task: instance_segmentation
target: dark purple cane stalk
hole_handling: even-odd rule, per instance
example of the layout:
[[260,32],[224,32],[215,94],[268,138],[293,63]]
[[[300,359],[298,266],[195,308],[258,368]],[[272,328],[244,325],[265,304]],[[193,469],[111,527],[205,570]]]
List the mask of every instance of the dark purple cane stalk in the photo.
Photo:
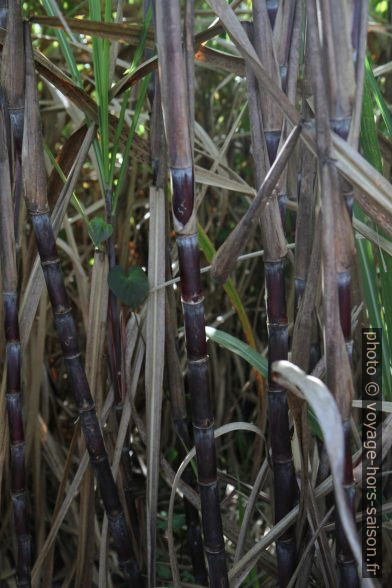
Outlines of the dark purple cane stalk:
[[279,0],[266,0],[267,9],[268,11],[268,15],[272,30],[274,27],[276,18],[279,7]]
[[[273,37],[268,15],[266,0],[254,0],[252,5],[254,26],[253,24],[253,44],[257,54],[269,75],[281,85],[279,69],[274,48]],[[270,165],[275,160],[278,149],[282,131],[283,117],[280,109],[276,107],[274,100],[259,88],[260,94],[260,100],[259,104],[263,125],[264,136]]]
[[[165,350],[168,382],[174,427],[179,440],[179,453],[181,459],[185,458],[187,451],[192,445],[191,438],[189,433],[185,402],[184,385],[175,337],[177,330],[176,309],[174,291],[170,287],[166,293],[165,315],[166,329]],[[190,551],[194,576],[197,583],[203,586],[208,586],[208,577],[204,557],[199,514],[196,508],[184,497],[184,509],[187,528],[186,532],[187,540]],[[190,466],[184,471],[183,480],[191,487],[195,487],[195,479],[192,468]]]
[[[173,288],[168,288],[166,292],[165,315],[165,351],[167,376],[170,393],[170,401],[174,426],[179,442],[179,453],[181,458],[185,457],[187,452],[193,444],[188,429],[188,422],[185,402],[184,385],[176,342],[177,325],[175,295]],[[166,144],[165,146],[160,87],[158,78],[156,75],[152,95],[154,96],[151,120],[151,153],[153,172],[153,182],[156,188],[163,190],[167,179]],[[200,521],[198,510],[184,497],[184,509],[187,529],[186,536],[191,556],[193,572],[196,582],[201,585],[208,585],[208,576],[205,563]],[[184,471],[183,480],[193,488],[196,481],[191,466]],[[166,256],[166,275],[168,280],[172,278],[169,252]],[[170,226],[169,218],[167,218],[166,227]],[[168,209],[165,214],[168,217]]]
[[132,552],[130,537],[117,489],[111,470],[94,404],[89,387],[79,348],[75,323],[65,287],[52,226],[50,220],[47,198],[47,190],[36,81],[32,48],[28,25],[25,29],[26,73],[26,100],[25,107],[26,117],[23,137],[22,158],[22,166],[26,205],[30,218],[54,315],[54,322],[60,341],[71,387],[73,391],[82,429],[90,459],[98,484],[119,558],[120,565],[126,578],[130,580],[133,586],[142,587],[143,582]]
[[[288,358],[288,324],[285,293],[284,262],[287,250],[279,208],[277,200],[272,202],[261,218],[261,228],[264,251],[265,286],[266,292],[268,336],[268,401],[273,469],[274,473],[274,493],[275,521],[279,522],[294,506],[297,496],[297,488],[291,446],[288,414],[287,391],[271,379],[271,366],[274,361]],[[251,69],[246,67],[248,85],[249,109],[252,131],[252,143],[256,169],[256,182],[260,185],[263,175],[274,162],[278,151],[283,121],[281,114],[272,100],[264,94],[255,82]],[[259,57],[272,77],[280,84],[279,72],[273,49],[272,34],[268,20],[265,0],[256,0],[253,4],[253,35],[250,27],[250,38]],[[282,588],[288,584],[295,569],[297,556],[294,527],[290,526],[279,538],[276,543],[279,584]]]
[[31,584],[31,538],[29,524],[29,500],[27,487],[25,463],[25,442],[22,412],[21,371],[21,348],[19,334],[18,307],[16,254],[13,215],[12,195],[6,129],[6,119],[9,114],[4,111],[3,98],[1,96],[0,119],[0,252],[2,278],[4,313],[4,323],[6,343],[6,367],[7,371],[6,400],[8,415],[11,451],[11,489],[17,545],[16,572],[18,587],[28,588]]
[[[279,29],[275,31],[276,50],[277,60],[279,67],[282,89],[287,93],[288,72],[291,52],[296,51],[298,60],[299,54],[297,44],[293,36],[295,33],[294,26],[296,13],[298,4],[297,0],[293,0],[292,2],[281,4],[281,21]],[[297,68],[295,68],[295,74],[297,74]]]
[[188,364],[188,377],[192,403],[192,416],[196,453],[205,549],[208,561],[211,586],[221,588],[228,585],[225,550],[220,510],[212,403],[209,389],[207,348],[206,344],[203,297],[201,287],[199,249],[197,235],[196,212],[194,206],[194,178],[191,142],[189,127],[187,88],[185,77],[185,66],[181,43],[180,8],[178,0],[167,3],[157,2],[157,40],[161,94],[173,194],[173,220],[177,238]]
[[[268,365],[269,369],[268,390],[268,401],[271,437],[271,444],[274,475],[275,521],[279,522],[294,506],[297,495],[297,490],[291,448],[291,441],[289,427],[287,397],[284,390],[271,379],[271,366],[274,361],[286,359],[288,354],[288,326],[285,295],[283,260],[271,262],[265,262],[265,275],[267,300],[268,334]],[[278,570],[279,584],[282,588],[288,584],[296,565],[296,551],[294,527],[290,527],[277,541],[276,546],[278,562]]]

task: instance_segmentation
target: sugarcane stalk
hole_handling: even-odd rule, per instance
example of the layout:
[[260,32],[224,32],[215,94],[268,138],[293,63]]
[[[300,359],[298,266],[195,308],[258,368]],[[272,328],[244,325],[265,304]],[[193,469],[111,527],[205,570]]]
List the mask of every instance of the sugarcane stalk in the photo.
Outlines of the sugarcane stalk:
[[268,11],[268,15],[270,22],[271,28],[273,29],[275,24],[276,18],[278,12],[279,6],[279,0],[266,0],[267,9]]
[[[339,32],[344,37],[344,15],[334,14],[335,21],[333,25],[329,19],[330,15],[327,10],[331,6],[324,6],[323,30],[324,34],[324,50],[328,58],[327,76],[329,92],[327,91],[324,73],[321,69],[322,56],[317,33],[317,21],[313,3],[307,2],[307,10],[314,89],[316,100],[316,112],[317,138],[322,198],[323,224],[324,320],[327,382],[330,389],[335,396],[342,418],[345,445],[344,480],[345,495],[354,518],[355,510],[355,486],[353,482],[352,461],[350,444],[351,416],[351,402],[353,391],[352,377],[350,367],[350,346],[346,344],[348,336],[351,331],[351,314],[350,293],[351,279],[350,268],[353,253],[352,238],[349,215],[343,201],[336,168],[330,159],[331,147],[331,128],[343,135],[347,135],[349,124],[353,71],[342,71],[348,68],[347,57],[351,60],[351,52],[343,56],[345,63],[341,68],[333,56],[336,40],[333,36],[337,17],[341,20]],[[336,545],[340,579],[340,586],[351,586],[355,587],[359,585],[355,561],[338,516],[336,521],[337,531]],[[344,43],[338,50],[343,51],[345,47]]]
[[[276,55],[271,26],[269,21],[266,0],[254,0],[252,5],[253,17],[253,45],[258,56],[269,75],[281,86],[281,82],[279,68]],[[263,127],[263,132],[268,155],[269,164],[272,165],[276,157],[282,132],[283,117],[281,112],[276,106],[273,99],[265,93],[257,82],[260,94],[259,105]]]
[[[287,249],[278,202],[277,198],[266,208],[261,220],[261,230],[264,249],[264,261],[268,340],[268,402],[271,438],[271,446],[274,475],[274,497],[275,521],[279,522],[294,506],[297,496],[297,488],[291,446],[288,413],[287,392],[271,378],[271,366],[274,361],[288,358],[288,323],[285,293],[284,264]],[[252,130],[252,144],[256,170],[256,180],[259,185],[263,176],[276,159],[282,130],[283,118],[272,99],[263,92],[253,75],[251,68],[247,65],[246,70],[248,86],[249,108]],[[265,0],[256,0],[253,4],[253,35],[251,28],[249,37],[263,65],[277,83],[281,84],[279,71],[273,45],[271,28],[268,20]],[[296,547],[294,527],[290,526],[279,538],[276,543],[279,587],[287,586],[296,566]]]
[[168,152],[168,160],[173,190],[173,221],[178,249],[182,302],[184,318],[188,364],[188,378],[191,395],[193,429],[195,442],[205,550],[207,555],[211,586],[218,587],[228,586],[225,549],[219,500],[213,412],[208,379],[208,361],[205,330],[204,307],[200,274],[200,263],[194,202],[194,172],[188,116],[188,103],[184,61],[181,44],[180,3],[176,0],[169,3],[157,2],[157,39],[161,93]]
[[276,46],[276,55],[279,68],[282,89],[287,93],[288,83],[288,78],[289,62],[291,61],[292,74],[297,78],[297,67],[293,67],[294,63],[293,59],[296,54],[295,61],[299,61],[298,41],[296,41],[297,34],[300,32],[300,21],[296,18],[302,11],[300,8],[300,2],[295,0],[280,4],[279,21],[276,26],[272,25],[274,36],[274,42]]
[[[177,322],[175,307],[175,296],[173,288],[168,288],[166,292],[165,313],[165,350],[167,375],[174,428],[179,440],[179,452],[181,459],[185,458],[187,451],[193,444],[190,436],[185,401],[184,385],[176,342]],[[159,80],[156,75],[152,94],[153,98],[151,124],[151,154],[153,173],[153,182],[157,190],[163,190],[167,179],[166,146],[164,140],[164,134],[161,99]],[[186,524],[186,537],[191,556],[194,577],[199,585],[208,585],[208,578],[203,549],[200,520],[198,510],[184,497],[184,508]],[[192,468],[188,467],[184,472],[183,479],[189,486],[194,487],[196,482]],[[166,276],[168,280],[172,278],[170,264],[170,257],[167,252],[166,259]],[[166,218],[166,227],[170,227],[169,218]],[[166,216],[168,217],[168,209],[166,205]]]
[[[271,379],[271,367],[273,362],[288,357],[288,323],[287,318],[284,282],[284,269],[282,259],[271,262],[265,262],[265,272],[267,303],[268,331],[268,365],[269,369],[268,392],[268,401],[270,420],[272,458],[274,474],[275,517],[276,524],[293,508],[297,496],[297,492],[291,447],[291,441],[289,427],[287,397],[284,390]],[[294,527],[290,527],[279,538],[276,543],[279,585],[283,587],[288,585],[296,564],[296,551]]]
[[15,240],[17,253],[19,248],[19,218],[21,195],[21,154],[24,118],[24,86],[25,82],[24,61],[23,30],[20,0],[14,0],[8,6],[7,33],[4,45],[1,66],[1,83],[7,103],[13,138],[14,153],[9,154],[10,163],[13,169],[11,180],[13,188]]
[[[185,458],[187,452],[192,445],[191,439],[188,428],[188,422],[185,403],[184,385],[175,337],[177,330],[177,324],[175,308],[175,298],[173,288],[168,288],[166,292],[165,318],[166,322],[166,329],[165,350],[168,382],[174,427],[179,440],[179,453],[181,460]],[[186,536],[191,556],[193,572],[196,582],[203,586],[208,585],[208,577],[205,564],[200,522],[198,511],[184,496],[184,508],[186,524]],[[191,487],[195,487],[195,479],[192,468],[190,466],[184,471],[183,480]]]
[[22,168],[26,207],[29,214],[53,311],[54,322],[61,346],[70,384],[73,391],[82,429],[90,459],[98,484],[119,558],[120,565],[126,578],[132,581],[132,585],[140,587],[144,584],[133,555],[129,533],[115,482],[111,470],[103,438],[82,360],[77,339],[77,333],[72,311],[66,291],[49,214],[47,195],[47,189],[35,72],[29,28],[26,23],[25,30],[26,71],[26,100],[25,104],[26,122],[24,128],[22,152]]
[[[349,14],[347,7],[332,0],[324,6],[323,24],[326,49],[331,57],[328,61],[329,84],[330,88],[329,97],[330,121],[331,128],[344,140],[348,140],[350,134],[358,135],[358,131],[352,126],[358,124],[358,118],[352,119],[356,80],[355,64],[366,33],[361,25],[363,16],[367,14],[367,9],[361,0],[353,3],[352,14]],[[352,283],[351,270],[354,253],[354,245],[343,248],[339,258],[337,275],[340,322],[350,363],[352,364],[353,343],[351,329],[351,287]],[[337,518],[337,529],[336,546],[341,586],[359,586],[355,561],[339,518]],[[349,413],[343,421],[345,444],[345,466],[344,484],[346,496],[354,519],[355,516],[355,498],[356,492],[353,478],[351,448],[351,416]],[[343,178],[340,178],[340,190],[348,211],[347,234],[352,238],[352,216],[354,197],[353,186]],[[359,104],[357,94],[357,109]]]
[[14,0],[9,4],[7,26],[8,30],[5,41],[3,51],[1,71],[1,81],[8,106],[9,113],[16,151],[19,158],[21,153],[23,132],[24,110],[24,86],[25,82],[24,67],[23,30],[21,11],[20,0]]
[[[301,48],[302,28],[304,7],[302,2],[295,0],[293,2],[283,3],[280,12],[280,16],[279,21],[274,30],[274,39],[282,89],[287,95],[290,101],[295,104],[297,99],[297,83],[299,71]],[[278,198],[282,220],[283,227],[285,230],[286,216],[286,203],[288,199],[288,170],[286,170],[280,180],[279,194]],[[285,123],[283,129],[282,138],[285,138],[290,128],[289,124]]]
[[27,487],[25,460],[25,441],[22,411],[21,368],[21,347],[19,333],[17,279],[16,251],[13,219],[13,207],[9,159],[6,132],[6,124],[7,114],[4,109],[3,96],[1,96],[0,119],[0,180],[1,184],[0,199],[0,255],[2,276],[4,315],[4,323],[6,343],[6,365],[7,373],[6,394],[11,450],[11,489],[17,545],[16,572],[18,587],[29,587],[31,583],[31,540],[29,514],[29,497]]
[[[308,271],[311,255],[312,244],[314,229],[316,194],[316,176],[317,166],[316,159],[309,153],[299,149],[300,157],[300,173],[298,177],[298,184],[297,188],[298,200],[298,208],[296,218],[294,274],[295,299],[294,308],[294,314],[297,314],[302,296],[305,290]],[[301,85],[301,110],[305,125],[311,124],[312,116],[308,101],[312,94],[312,89],[310,81],[310,77],[309,56],[307,51],[304,57],[304,74]],[[306,366],[300,366],[303,370]]]
[[[352,113],[350,131],[346,139],[354,148],[358,150],[359,137],[361,122],[362,101],[364,78],[364,69],[363,65],[366,53],[368,13],[369,6],[367,0],[354,0],[351,18],[351,49],[353,53],[353,60],[355,80],[355,103]],[[359,583],[357,572],[352,552],[348,545],[347,539],[342,529],[340,521],[337,523],[337,548],[339,556],[341,579],[341,585],[356,587]],[[344,481],[347,500],[354,519],[355,515],[356,488],[354,484],[350,442],[351,438],[351,419],[349,414],[344,422],[345,444],[345,476]],[[351,302],[350,298],[351,292],[351,271],[346,280],[350,282],[347,288],[349,294],[344,297],[339,294],[342,299],[340,316],[347,349],[352,364],[353,343],[351,332]],[[341,178],[341,185],[349,213],[351,222],[352,218],[354,195],[353,185]]]

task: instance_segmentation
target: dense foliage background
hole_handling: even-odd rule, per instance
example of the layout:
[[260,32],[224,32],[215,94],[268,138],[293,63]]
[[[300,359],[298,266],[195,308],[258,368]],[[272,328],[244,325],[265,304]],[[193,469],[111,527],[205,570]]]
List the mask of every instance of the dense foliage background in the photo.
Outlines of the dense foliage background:
[[[110,459],[117,476],[124,438],[130,447],[133,549],[144,577],[155,561],[157,586],[173,585],[173,553],[177,560],[183,585],[197,585],[186,529],[190,520],[180,494],[169,517],[169,505],[175,472],[188,451],[178,439],[180,418],[190,421],[190,401],[178,274],[178,255],[170,214],[172,191],[166,173],[162,182],[166,197],[163,205],[152,205],[154,147],[160,146],[159,159],[165,161],[164,130],[158,128],[159,139],[152,140],[152,102],[156,72],[156,47],[151,9],[136,0],[84,1],[41,0],[21,3],[24,19],[29,19],[35,56],[50,211],[69,200],[58,227],[57,244],[67,291],[74,311],[82,353]],[[230,425],[216,441],[226,555],[229,569],[262,541],[238,586],[277,586],[276,540],[271,457],[271,430],[267,407],[267,369],[268,333],[262,235],[258,225],[248,239],[224,288],[211,278],[209,269],[214,255],[247,211],[257,188],[244,59],[222,26],[209,35],[207,31],[219,21],[208,2],[195,3],[195,32],[205,44],[197,49],[194,74],[194,156],[199,237],[210,371],[216,428],[236,422],[255,426]],[[31,508],[33,586],[126,586],[86,455],[77,410],[54,326],[50,302],[40,274],[31,222],[21,197],[16,224],[16,236],[26,469]],[[360,429],[361,327],[370,326],[383,328],[383,378],[384,446],[387,452],[392,440],[388,417],[392,406],[391,342],[392,324],[392,234],[389,213],[372,215],[355,204],[353,221],[356,252],[352,269],[353,380],[354,394],[351,449],[357,492],[356,512],[359,531],[361,527],[360,478]],[[359,153],[389,182],[392,177],[392,3],[386,0],[370,0]],[[325,440],[314,412],[307,411],[310,430],[308,472],[311,490],[304,508],[313,512],[312,527],[295,528],[300,541],[298,586],[337,585],[334,548],[336,539],[334,514],[321,520],[334,503],[315,498],[314,489],[322,482],[320,461],[325,458]],[[306,173],[312,174],[315,196],[308,224],[310,252],[321,200],[316,160],[299,141],[289,160],[282,208],[288,249],[284,267],[289,339],[289,360],[297,351],[293,346],[297,299],[296,247],[298,199]],[[16,543],[12,516],[9,434],[6,406],[5,332],[0,328],[0,586],[16,586]],[[322,290],[319,264],[315,273],[315,316],[311,332],[316,374],[324,379]],[[383,496],[378,501],[384,515],[384,586],[391,580],[390,485],[390,451],[384,462]],[[314,106],[305,49],[305,27],[300,38],[296,106],[300,111],[307,97],[310,114]],[[121,373],[122,421],[113,412],[113,356]],[[297,483],[302,484],[301,441],[290,416],[291,437]],[[181,490],[198,507],[194,459]],[[232,2],[241,21],[252,21],[252,1]],[[148,527],[156,527],[156,547],[147,548]],[[155,322],[146,327],[146,312],[155,303]],[[171,558],[169,554],[170,527],[174,538]],[[115,255],[115,268],[109,269],[110,255]],[[115,299],[108,313],[109,291]],[[146,504],[157,499],[156,512]],[[124,473],[116,477],[124,490]],[[239,535],[243,550],[235,554]],[[359,164],[351,161],[353,178]],[[316,542],[316,527],[323,528]]]

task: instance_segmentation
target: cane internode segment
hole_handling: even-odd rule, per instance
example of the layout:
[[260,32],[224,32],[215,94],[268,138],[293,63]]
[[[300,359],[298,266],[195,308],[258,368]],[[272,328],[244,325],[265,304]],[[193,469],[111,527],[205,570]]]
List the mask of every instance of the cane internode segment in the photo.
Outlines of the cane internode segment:
[[[21,12],[20,0],[14,0],[8,3],[8,17],[6,21],[8,33],[5,40],[2,58],[1,73],[1,85],[4,92],[8,107],[10,121],[18,157],[20,157],[23,136],[24,114],[25,65],[24,56],[23,31]],[[1,8],[0,10],[0,21],[1,19]]]
[[34,209],[31,219],[43,271],[53,311],[55,326],[61,345],[70,383],[70,387],[73,391],[86,444],[90,459],[100,490],[121,565],[126,576],[133,579],[138,586],[142,586],[140,575],[133,557],[129,534],[120,500],[110,467],[102,435],[81,357],[73,314],[65,288],[55,241],[49,215],[45,213],[37,214]]
[[195,230],[195,222],[191,223],[191,218],[193,221],[194,201],[194,176],[192,167],[182,168],[184,169],[175,168],[171,168],[171,177],[173,196],[173,205],[174,227],[178,234],[188,234],[190,232]]
[[14,225],[12,221],[13,215],[13,207],[11,173],[8,152],[9,145],[7,131],[9,127],[9,114],[1,94],[0,108],[0,252],[4,329],[6,348],[6,403],[8,418],[10,442],[11,470],[11,496],[13,508],[13,515],[17,546],[16,563],[16,578],[18,587],[29,587],[31,583],[31,546],[29,497],[27,487],[25,459],[25,439],[23,421],[22,406],[21,365],[21,350],[18,315],[19,308],[18,301],[18,282]]
[[29,31],[26,26],[25,30],[26,60],[26,123],[24,129],[22,156],[22,168],[25,192],[26,207],[29,213],[53,312],[55,326],[60,342],[67,371],[70,388],[73,392],[87,448],[103,501],[121,567],[127,579],[131,580],[134,586],[141,587],[143,583],[132,550],[130,536],[117,488],[111,470],[94,404],[80,352],[76,327],[71,306],[66,291],[55,239],[49,215],[46,190],[46,176],[43,157],[43,151],[33,55]]
[[[292,130],[279,153],[279,146],[281,141],[283,120],[281,113],[276,104],[261,88],[249,64],[246,68],[249,111],[256,182],[261,187],[255,200],[259,198],[263,191],[263,187],[275,196],[266,203],[260,216],[261,206],[256,217],[260,219],[262,240],[264,249],[264,267],[268,338],[268,404],[274,484],[274,499],[275,523],[279,522],[294,506],[297,494],[297,488],[292,455],[288,413],[287,392],[272,379],[271,367],[273,362],[288,359],[288,326],[285,290],[284,261],[287,254],[287,245],[282,222],[283,216],[279,208],[279,200],[285,181],[280,178],[302,128],[302,123]],[[267,4],[262,0],[258,0],[253,3],[253,23],[247,24],[246,29],[250,41],[263,64],[277,84],[281,83],[272,35],[271,21],[276,22],[273,12],[267,10]],[[279,587],[287,586],[295,569],[297,555],[296,548],[294,526],[290,526],[278,539],[276,543]]]
[[167,3],[157,2],[157,38],[160,82],[164,122],[168,151],[168,159],[172,188],[173,225],[176,232],[181,283],[181,290],[188,362],[188,378],[192,401],[192,419],[198,469],[198,475],[205,549],[209,566],[210,585],[216,587],[228,586],[227,573],[217,477],[217,464],[213,424],[213,412],[208,380],[208,363],[205,330],[204,307],[200,275],[200,257],[196,229],[196,215],[194,197],[194,176],[189,119],[189,106],[186,79],[186,71],[182,48],[180,6],[178,1]]

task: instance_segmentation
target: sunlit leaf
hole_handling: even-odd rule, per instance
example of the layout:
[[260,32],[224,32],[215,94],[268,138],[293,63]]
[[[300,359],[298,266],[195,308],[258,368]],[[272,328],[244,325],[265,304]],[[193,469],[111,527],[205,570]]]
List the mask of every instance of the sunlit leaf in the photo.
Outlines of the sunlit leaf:
[[95,246],[97,246],[110,237],[113,231],[112,225],[105,222],[103,218],[97,215],[89,224],[89,234]]
[[228,350],[236,354],[244,359],[253,367],[264,376],[267,376],[268,370],[268,364],[266,359],[244,342],[228,333],[206,325],[206,336]]

